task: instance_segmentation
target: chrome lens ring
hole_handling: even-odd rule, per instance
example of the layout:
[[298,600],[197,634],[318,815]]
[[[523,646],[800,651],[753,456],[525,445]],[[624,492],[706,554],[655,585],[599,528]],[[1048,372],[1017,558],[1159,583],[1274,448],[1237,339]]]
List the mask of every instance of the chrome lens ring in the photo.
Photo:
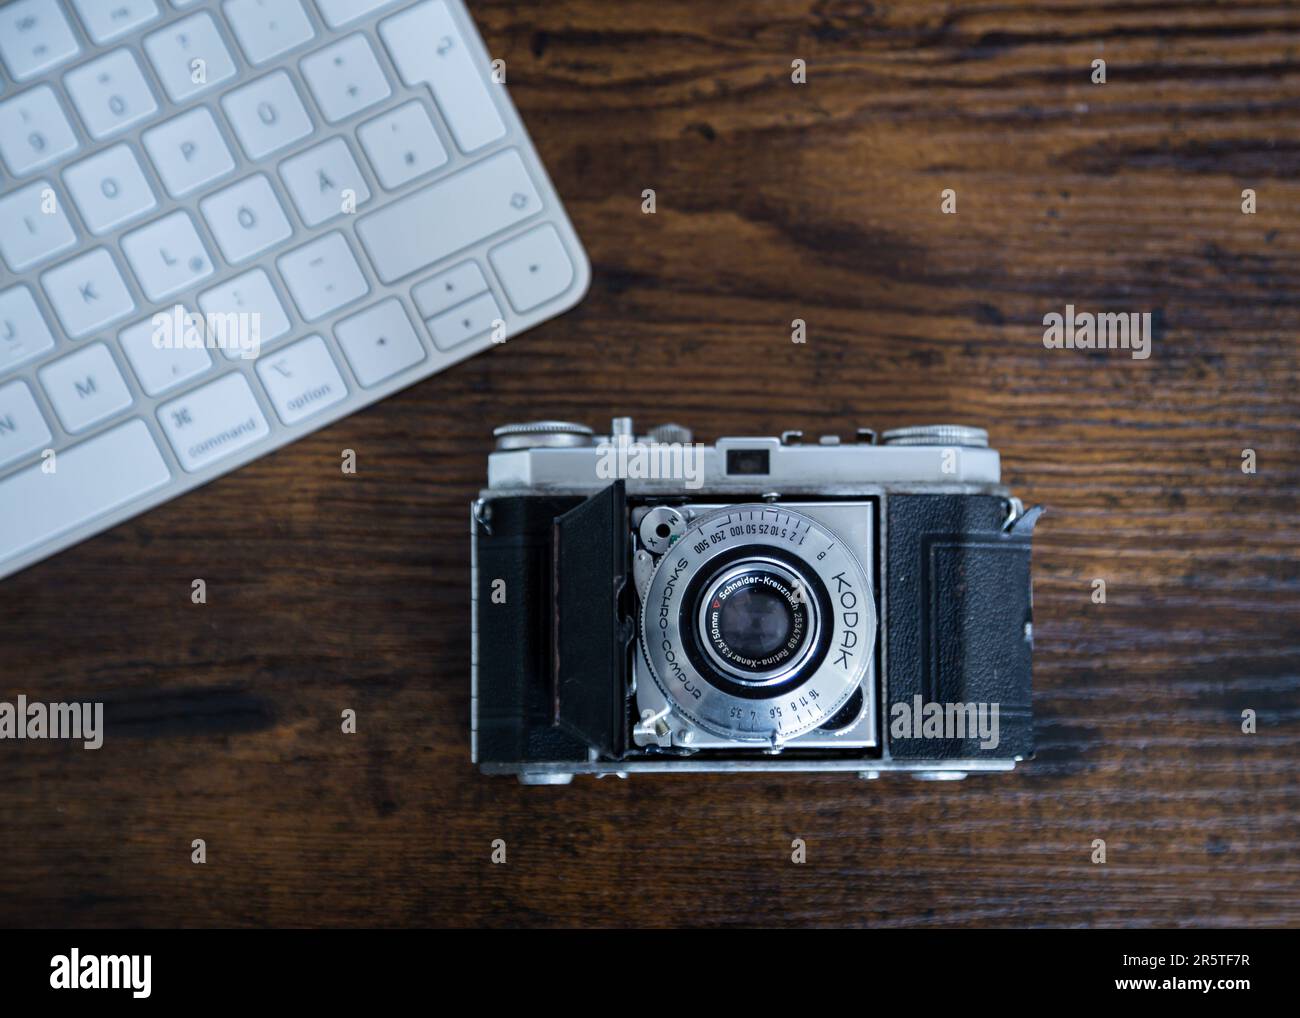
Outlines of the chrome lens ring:
[[773,686],[794,676],[817,649],[820,612],[807,579],[796,569],[772,557],[756,556],[744,558],[725,566],[701,587],[695,630],[698,642],[710,664],[738,682],[761,686]]
[[[775,505],[739,505],[717,511],[694,522],[659,563],[647,587],[641,616],[640,645],[652,678],[674,709],[704,730],[731,741],[779,745],[830,720],[844,706],[867,674],[874,649],[877,622],[870,583],[850,549],[823,525],[800,512]],[[714,589],[713,581],[745,562],[771,559],[787,570],[787,576],[802,576],[814,590],[812,610],[817,612],[816,637],[799,643],[791,660],[782,664],[776,675],[744,680],[721,670],[695,633],[709,628],[700,626],[701,606],[695,598],[696,589]]]

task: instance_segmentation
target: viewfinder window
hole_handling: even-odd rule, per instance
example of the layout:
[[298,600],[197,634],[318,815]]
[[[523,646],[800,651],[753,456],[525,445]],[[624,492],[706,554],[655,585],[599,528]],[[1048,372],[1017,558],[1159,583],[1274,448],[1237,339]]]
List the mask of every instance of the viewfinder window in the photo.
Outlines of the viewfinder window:
[[769,449],[732,449],[727,451],[726,470],[729,475],[765,475],[770,473],[770,460]]

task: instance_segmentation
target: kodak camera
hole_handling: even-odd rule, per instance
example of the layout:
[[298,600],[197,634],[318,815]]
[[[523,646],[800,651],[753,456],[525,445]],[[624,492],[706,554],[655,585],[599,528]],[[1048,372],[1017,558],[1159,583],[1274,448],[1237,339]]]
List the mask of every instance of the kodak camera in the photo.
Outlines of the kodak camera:
[[630,419],[620,417],[605,436],[573,423],[543,421],[498,427],[486,487],[472,506],[472,757],[486,774],[514,774],[525,784],[564,784],[578,774],[770,771],[851,772],[868,779],[899,770],[927,779],[958,779],[972,772],[1007,771],[1032,754],[1030,542],[1040,509],[1025,510],[1000,482],[1000,460],[981,429],[945,424],[805,442],[799,432],[698,444],[683,426],[664,425],[637,436]]

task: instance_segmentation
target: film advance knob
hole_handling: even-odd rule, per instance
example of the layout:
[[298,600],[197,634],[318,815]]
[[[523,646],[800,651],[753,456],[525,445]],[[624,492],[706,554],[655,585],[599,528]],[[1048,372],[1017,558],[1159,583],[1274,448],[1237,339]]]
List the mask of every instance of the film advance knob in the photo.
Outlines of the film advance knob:
[[592,443],[593,430],[585,425],[560,421],[535,421],[505,424],[494,429],[493,434],[497,441],[496,446],[497,450],[512,450],[543,447],[558,448],[587,446]]
[[980,428],[958,425],[939,424],[933,425],[907,427],[884,432],[881,438],[882,445],[930,446],[988,448],[988,432]]
[[687,445],[692,443],[693,435],[691,429],[674,423],[666,423],[652,428],[649,433],[649,437],[653,442],[661,444],[674,444]]

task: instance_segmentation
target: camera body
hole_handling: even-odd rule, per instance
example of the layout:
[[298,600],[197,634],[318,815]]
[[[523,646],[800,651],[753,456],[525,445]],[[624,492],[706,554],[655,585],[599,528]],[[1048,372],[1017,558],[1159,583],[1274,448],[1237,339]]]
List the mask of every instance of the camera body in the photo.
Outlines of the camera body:
[[1000,459],[981,429],[942,425],[805,442],[797,431],[770,438],[723,438],[713,445],[695,444],[688,429],[666,424],[638,437],[628,418],[618,418],[604,436],[582,425],[544,421],[498,427],[487,487],[472,506],[472,757],[486,773],[513,774],[528,784],[566,784],[576,773],[602,776],[661,771],[838,771],[873,778],[892,770],[932,779],[958,779],[973,771],[1005,771],[1032,755],[1030,540],[1040,509],[1025,510],[1000,482]]

